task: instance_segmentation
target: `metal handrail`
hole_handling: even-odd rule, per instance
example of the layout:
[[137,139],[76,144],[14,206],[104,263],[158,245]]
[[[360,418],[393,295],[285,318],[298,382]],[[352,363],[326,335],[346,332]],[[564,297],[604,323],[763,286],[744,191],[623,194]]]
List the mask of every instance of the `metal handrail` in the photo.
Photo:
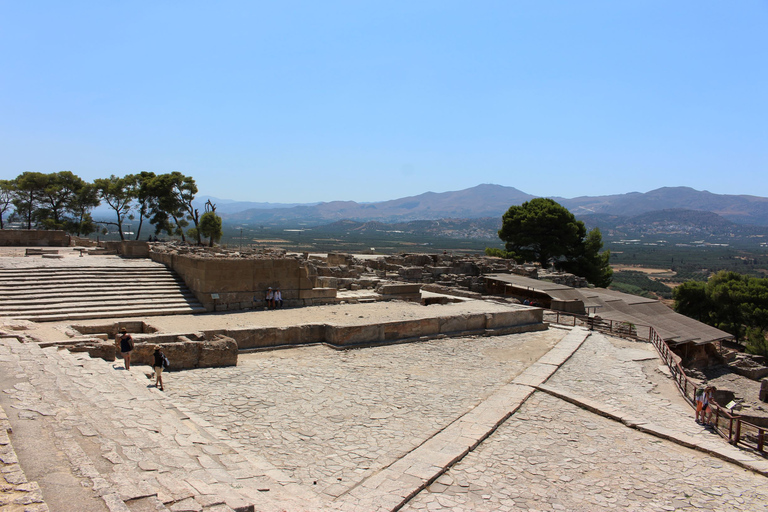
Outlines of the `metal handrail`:
[[[570,326],[584,325],[590,329],[634,339],[646,339],[637,335],[637,328],[648,329],[649,334],[647,340],[652,343],[661,357],[670,369],[673,378],[679,390],[689,405],[695,407],[694,396],[697,386],[685,373],[679,362],[675,360],[673,353],[668,345],[652,326],[641,325],[609,320],[596,321],[591,317],[552,310],[547,310],[551,313],[556,315],[555,323]],[[766,456],[767,429],[744,421],[740,416],[731,414],[727,409],[711,401],[715,413],[713,428],[715,432],[735,446],[743,445]],[[566,322],[567,317],[572,320]]]

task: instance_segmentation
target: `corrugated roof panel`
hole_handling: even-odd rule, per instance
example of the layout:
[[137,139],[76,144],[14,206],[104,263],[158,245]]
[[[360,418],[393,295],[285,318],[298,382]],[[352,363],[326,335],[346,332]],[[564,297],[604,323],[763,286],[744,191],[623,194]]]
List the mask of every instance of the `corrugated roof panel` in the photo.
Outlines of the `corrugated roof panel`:
[[511,274],[493,274],[485,277],[548,294],[552,298],[563,300],[581,300],[585,306],[604,319],[653,326],[660,336],[675,343],[690,342],[701,344],[731,338],[730,334],[677,313],[657,300],[601,288],[574,288]]

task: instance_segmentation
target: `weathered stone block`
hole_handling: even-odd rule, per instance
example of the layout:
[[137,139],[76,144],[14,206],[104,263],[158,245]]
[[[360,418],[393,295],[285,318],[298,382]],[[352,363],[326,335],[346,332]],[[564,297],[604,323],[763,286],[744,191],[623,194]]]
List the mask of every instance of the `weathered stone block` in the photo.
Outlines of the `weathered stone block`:
[[439,318],[439,332],[443,334],[468,330],[468,315],[459,315],[452,317],[445,317]]
[[404,279],[417,280],[421,279],[423,274],[423,267],[403,267],[398,270],[399,275]]
[[66,247],[70,245],[70,238],[64,231],[46,230],[15,230],[5,229],[0,231],[0,246],[51,246]]
[[201,344],[201,348],[197,367],[201,368],[212,367],[236,366],[238,357],[238,346],[235,340],[230,337],[219,335],[210,341],[196,342]]
[[467,322],[467,330],[480,330],[486,328],[486,315],[481,313],[468,315]]
[[334,345],[342,346],[363,343],[374,343],[384,341],[382,326],[378,325],[366,325],[362,326],[326,326],[326,341]]
[[397,284],[384,284],[378,287],[377,291],[383,295],[398,295],[415,294],[419,294],[421,289],[421,284],[399,283]]
[[136,342],[132,357],[132,363],[138,365],[152,365],[154,361],[153,355],[155,345],[160,345],[164,353],[168,358],[171,364],[170,370],[188,369],[206,367],[233,366],[237,364],[238,345],[236,341],[230,337],[216,334],[211,340],[192,340],[185,336],[175,335],[175,341],[165,342],[159,342],[155,339],[147,342]]
[[114,361],[116,358],[116,354],[119,350],[113,340],[105,340],[96,337],[86,340],[78,340],[75,344],[66,346],[70,352],[87,352],[91,357],[103,359],[107,361]]
[[509,311],[486,315],[486,328],[492,329],[508,327],[532,323],[540,323],[543,319],[543,310],[536,308],[524,308]]
[[128,240],[124,241],[121,241],[117,252],[122,256],[128,258],[147,258],[149,255],[149,245],[147,241]]
[[311,288],[313,289],[300,290],[300,298],[303,299],[334,298],[335,298],[337,294],[337,290],[334,288]]

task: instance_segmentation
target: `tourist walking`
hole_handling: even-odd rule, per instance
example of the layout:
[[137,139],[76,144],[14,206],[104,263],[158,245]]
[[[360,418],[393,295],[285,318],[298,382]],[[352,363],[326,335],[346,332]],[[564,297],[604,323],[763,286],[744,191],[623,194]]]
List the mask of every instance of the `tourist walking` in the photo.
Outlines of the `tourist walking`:
[[705,391],[703,401],[703,412],[702,414],[705,425],[709,426],[713,426],[712,419],[713,413],[714,391],[717,389],[713,386],[708,386]]
[[694,396],[694,403],[696,410],[695,416],[696,418],[696,423],[703,424],[704,410],[704,398],[706,391],[706,387],[700,387],[695,390]]
[[130,370],[130,366],[131,354],[134,348],[134,341],[131,335],[127,333],[127,329],[124,326],[120,331],[120,335],[119,339],[121,355],[122,355],[124,362],[124,366],[126,370]]
[[162,376],[163,370],[168,367],[169,364],[167,359],[162,350],[161,345],[157,345],[154,347],[153,360],[153,370],[154,368],[156,382],[155,383],[155,387],[162,391],[164,390]]

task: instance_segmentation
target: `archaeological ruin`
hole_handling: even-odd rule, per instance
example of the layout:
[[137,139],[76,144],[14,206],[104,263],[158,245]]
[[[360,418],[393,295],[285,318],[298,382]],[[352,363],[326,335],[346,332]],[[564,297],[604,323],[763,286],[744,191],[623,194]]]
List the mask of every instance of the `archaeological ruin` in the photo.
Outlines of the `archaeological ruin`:
[[[764,433],[768,423],[765,362],[739,353],[726,333],[679,315],[657,301],[587,286],[583,279],[497,258],[447,254],[370,255],[290,253],[280,250],[238,250],[144,241],[93,243],[52,232],[0,232],[0,486],[0,510],[69,510],[97,511],[413,510],[596,510],[614,508],[642,510],[756,510],[768,503]],[[696,388],[706,382],[718,386],[711,426],[695,424],[690,403]],[[153,386],[152,351],[159,345],[171,361],[162,392]],[[130,371],[125,369],[115,337],[124,328],[135,340]],[[282,308],[264,300],[269,289],[282,291]]]

